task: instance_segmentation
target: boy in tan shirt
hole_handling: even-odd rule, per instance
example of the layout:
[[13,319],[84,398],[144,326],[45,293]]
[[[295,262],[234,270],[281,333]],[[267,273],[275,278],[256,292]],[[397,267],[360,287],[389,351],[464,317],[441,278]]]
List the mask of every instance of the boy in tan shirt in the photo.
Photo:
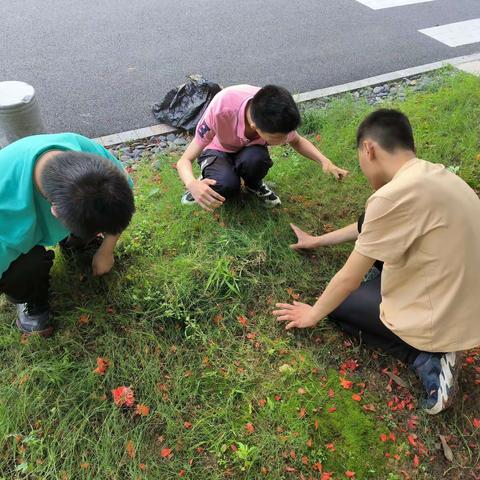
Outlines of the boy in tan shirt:
[[[367,117],[358,128],[357,141],[360,167],[376,192],[367,201],[365,214],[358,223],[319,237],[311,236],[292,225],[299,242],[291,247],[298,250],[336,244],[356,239],[355,248],[344,266],[333,278],[313,307],[296,301],[292,304],[278,304],[274,314],[282,321],[287,321],[286,329],[312,327],[328,315],[346,332],[362,339],[368,345],[380,348],[411,366],[420,378],[427,392],[423,407],[430,414],[439,413],[450,405],[456,388],[460,362],[457,352],[478,346],[480,342],[480,324],[478,317],[480,298],[476,291],[480,261],[480,200],[474,191],[462,180],[439,164],[435,164],[416,158],[412,129],[406,116],[396,110],[378,110]],[[374,264],[378,268],[376,277],[362,283],[364,277]]]

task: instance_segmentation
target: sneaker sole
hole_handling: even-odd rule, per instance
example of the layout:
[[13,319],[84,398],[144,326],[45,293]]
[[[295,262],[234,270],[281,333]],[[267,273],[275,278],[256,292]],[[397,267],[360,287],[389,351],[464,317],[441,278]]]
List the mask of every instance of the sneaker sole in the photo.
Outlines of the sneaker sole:
[[[457,352],[455,366],[453,370],[452,379],[452,383],[449,391],[446,400],[442,396],[432,408],[423,410],[430,415],[435,415],[447,409],[452,405],[453,401],[456,396],[459,389],[458,381],[461,368],[461,356]],[[447,366],[450,370],[451,373],[451,368],[448,364]],[[442,369],[441,376],[444,372],[443,367]]]
[[23,329],[18,319],[16,321],[16,325],[19,330],[26,336],[39,335],[45,338],[51,337],[52,336],[54,331],[54,328],[55,327],[51,326],[46,329],[38,331],[30,332]]

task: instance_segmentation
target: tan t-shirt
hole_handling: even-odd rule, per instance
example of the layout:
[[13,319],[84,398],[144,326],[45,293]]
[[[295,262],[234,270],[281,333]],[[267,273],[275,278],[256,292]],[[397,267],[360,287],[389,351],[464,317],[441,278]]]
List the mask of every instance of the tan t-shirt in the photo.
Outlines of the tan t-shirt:
[[355,250],[365,256],[385,262],[381,283],[382,302],[380,306],[380,317],[384,324],[407,343],[420,350],[435,352],[459,351],[479,346],[480,340],[480,201],[477,195],[464,181],[441,165],[432,163],[415,158],[406,163],[389,183],[378,190],[368,199],[363,227],[355,246]]

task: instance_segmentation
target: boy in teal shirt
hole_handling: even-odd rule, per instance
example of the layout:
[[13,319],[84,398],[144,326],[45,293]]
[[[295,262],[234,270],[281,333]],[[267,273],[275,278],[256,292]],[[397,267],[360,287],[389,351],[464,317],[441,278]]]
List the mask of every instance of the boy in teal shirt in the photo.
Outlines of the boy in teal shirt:
[[81,248],[103,233],[103,241],[92,258],[93,275],[102,275],[110,271],[114,263],[113,252],[121,232],[128,226],[134,211],[134,204],[131,180],[123,170],[121,163],[102,146],[82,136],[71,133],[48,135],[37,135],[21,139],[0,150],[0,293],[5,293],[10,300],[17,305],[17,326],[25,333],[38,333],[48,337],[53,331],[48,299],[50,269],[53,263],[54,252],[45,248],[61,242],[71,249]]

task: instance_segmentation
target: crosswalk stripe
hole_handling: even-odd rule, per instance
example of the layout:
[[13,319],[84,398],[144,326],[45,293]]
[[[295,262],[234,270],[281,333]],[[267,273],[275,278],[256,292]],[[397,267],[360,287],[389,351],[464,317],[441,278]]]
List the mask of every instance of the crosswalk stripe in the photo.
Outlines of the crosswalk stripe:
[[374,10],[376,10],[395,7],[407,5],[411,5],[420,3],[424,3],[433,1],[435,0],[356,0],[360,3]]
[[480,42],[480,18],[448,24],[440,26],[423,29],[418,31],[451,47],[455,47]]

